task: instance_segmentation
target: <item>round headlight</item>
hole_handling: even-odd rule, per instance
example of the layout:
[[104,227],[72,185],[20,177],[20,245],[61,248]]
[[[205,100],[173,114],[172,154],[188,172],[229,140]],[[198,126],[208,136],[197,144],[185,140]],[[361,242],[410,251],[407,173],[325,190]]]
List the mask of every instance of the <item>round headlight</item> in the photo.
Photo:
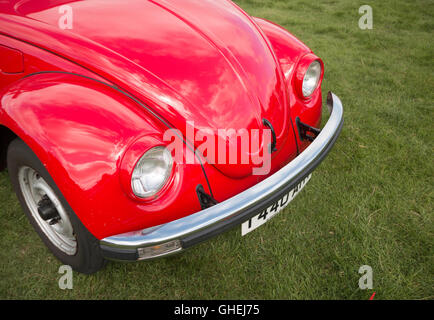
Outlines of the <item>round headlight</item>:
[[320,80],[321,74],[321,65],[319,61],[313,61],[310,65],[305,74],[304,77],[302,86],[302,90],[304,97],[309,98],[307,97],[311,96],[317,87]]
[[131,186],[135,195],[141,198],[149,197],[154,195],[163,188],[170,176],[173,165],[173,160],[170,151],[164,147],[160,146],[151,149],[144,154],[135,166],[132,176]]

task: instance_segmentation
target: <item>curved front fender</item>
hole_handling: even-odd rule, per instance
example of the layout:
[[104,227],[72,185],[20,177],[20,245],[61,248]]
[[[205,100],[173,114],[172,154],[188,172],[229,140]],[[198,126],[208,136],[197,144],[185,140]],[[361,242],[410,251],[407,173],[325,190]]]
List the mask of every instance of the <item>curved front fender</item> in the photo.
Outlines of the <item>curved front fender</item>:
[[195,191],[198,184],[206,185],[206,181],[200,165],[177,166],[171,181],[171,188],[158,199],[145,202],[130,198],[120,186],[119,168],[123,155],[138,138],[151,136],[160,142],[167,127],[153,115],[117,88],[86,77],[64,73],[39,73],[24,78],[0,92],[0,124],[6,126],[27,143],[44,165],[75,212],[86,227],[98,238],[160,224],[188,215],[201,209]]
[[[269,21],[259,18],[254,18],[254,20],[267,37],[271,44],[285,76],[286,84],[288,88],[291,116],[295,123],[295,117],[299,117],[301,121],[315,127],[319,127],[321,122],[322,106],[322,96],[321,89],[318,90],[307,100],[300,97],[297,93],[295,80],[297,71],[302,61],[303,57],[310,55],[314,56],[310,48],[289,32],[283,28]],[[307,142],[301,140],[297,131],[295,132],[301,152],[308,146]]]

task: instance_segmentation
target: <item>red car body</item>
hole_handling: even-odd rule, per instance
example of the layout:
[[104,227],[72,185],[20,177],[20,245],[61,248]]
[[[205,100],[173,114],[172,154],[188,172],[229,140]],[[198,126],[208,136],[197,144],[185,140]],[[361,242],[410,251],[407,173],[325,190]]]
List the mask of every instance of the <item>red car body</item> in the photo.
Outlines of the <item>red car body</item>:
[[[40,159],[85,227],[98,239],[161,225],[193,214],[202,210],[196,191],[198,184],[218,202],[222,203],[278,172],[306,149],[311,142],[302,140],[296,126],[296,118],[313,127],[320,127],[322,104],[320,83],[312,96],[307,99],[300,94],[300,85],[311,61],[322,61],[305,45],[287,31],[265,20],[251,17],[229,0],[211,0],[53,1],[0,1],[0,133],[12,133],[22,139]],[[217,128],[262,128],[261,118],[267,118],[273,123],[278,149],[272,156],[270,173],[263,176],[250,175],[251,165],[189,164],[176,164],[167,185],[152,199],[139,199],[129,189],[132,169],[144,152],[158,145],[165,145],[163,134],[168,127],[179,129],[186,136],[185,121],[193,121],[198,128],[213,130]],[[59,29],[60,7],[65,4],[73,8],[73,30]],[[186,153],[193,152],[185,145]]]

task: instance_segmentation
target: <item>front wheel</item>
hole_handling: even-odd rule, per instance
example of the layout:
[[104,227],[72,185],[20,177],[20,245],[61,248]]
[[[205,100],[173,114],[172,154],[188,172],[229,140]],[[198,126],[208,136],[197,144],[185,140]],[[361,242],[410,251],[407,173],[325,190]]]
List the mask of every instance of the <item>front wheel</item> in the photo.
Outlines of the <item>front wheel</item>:
[[10,143],[8,148],[7,161],[8,169],[11,180],[19,201],[33,227],[50,250],[61,262],[72,267],[76,271],[88,274],[96,272],[106,264],[101,252],[98,240],[88,231],[75,214],[43,165],[30,148],[19,138]]

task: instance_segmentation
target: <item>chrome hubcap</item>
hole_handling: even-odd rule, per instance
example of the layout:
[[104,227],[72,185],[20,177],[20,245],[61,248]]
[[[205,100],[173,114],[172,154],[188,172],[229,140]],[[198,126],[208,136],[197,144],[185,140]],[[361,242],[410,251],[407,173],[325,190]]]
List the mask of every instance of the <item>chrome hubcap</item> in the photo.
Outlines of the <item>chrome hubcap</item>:
[[[42,177],[33,169],[29,167],[24,166],[19,169],[18,178],[21,190],[25,201],[33,217],[42,231],[57,248],[68,255],[74,255],[77,250],[77,243],[73,228],[68,215],[54,192]],[[49,212],[49,214],[42,214],[45,212]]]

